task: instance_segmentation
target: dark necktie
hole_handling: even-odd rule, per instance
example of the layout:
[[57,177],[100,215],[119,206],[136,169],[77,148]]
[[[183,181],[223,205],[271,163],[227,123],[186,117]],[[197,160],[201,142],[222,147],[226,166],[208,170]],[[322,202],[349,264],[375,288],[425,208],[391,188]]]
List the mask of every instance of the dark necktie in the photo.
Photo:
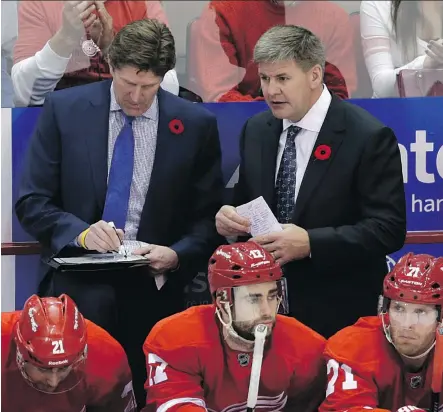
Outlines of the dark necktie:
[[301,128],[294,126],[290,126],[287,131],[287,137],[277,176],[275,189],[277,204],[277,219],[280,224],[290,223],[294,212],[295,204],[294,200],[295,196],[296,178],[296,172],[297,168],[296,161],[296,150],[295,139]]
[[134,118],[125,115],[125,123],[116,140],[113,153],[108,181],[108,185],[105,204],[102,219],[108,222],[113,221],[117,228],[124,229],[127,217],[129,203],[130,189],[133,175],[134,161],[134,138],[132,124]]

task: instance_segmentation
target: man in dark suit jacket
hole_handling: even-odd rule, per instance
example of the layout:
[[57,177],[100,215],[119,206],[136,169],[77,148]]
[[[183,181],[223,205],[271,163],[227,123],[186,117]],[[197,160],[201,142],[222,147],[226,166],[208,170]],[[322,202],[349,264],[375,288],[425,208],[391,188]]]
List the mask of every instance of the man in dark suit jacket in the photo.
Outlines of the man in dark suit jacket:
[[[144,399],[143,384],[147,375],[142,346],[151,327],[160,319],[183,309],[183,289],[198,271],[198,264],[206,261],[222,239],[215,231],[214,216],[222,204],[223,183],[221,169],[221,155],[216,118],[207,110],[168,93],[159,87],[164,74],[175,66],[174,40],[167,26],[155,20],[143,20],[130,23],[115,36],[108,55],[114,81],[106,81],[53,93],[47,98],[31,143],[16,208],[17,215],[23,227],[43,245],[41,294],[52,296],[67,293],[74,299],[84,315],[116,336],[126,349],[133,373],[135,390],[141,405]],[[122,239],[139,240],[150,244],[134,252],[148,257],[149,266],[128,269],[85,272],[55,272],[46,265],[51,256],[85,249],[100,252],[118,250]],[[154,278],[165,274],[167,281],[159,291]],[[109,225],[110,220],[116,224],[116,230]]]
[[[271,110],[254,116],[247,121],[241,133],[241,158],[239,180],[234,190],[234,205],[237,206],[262,196],[274,211],[284,230],[252,238],[258,243],[264,246],[284,268],[287,279],[291,314],[326,337],[351,324],[360,316],[375,314],[381,281],[387,272],[386,255],[403,247],[406,233],[405,197],[399,148],[394,133],[365,111],[353,105],[335,98],[322,83],[324,62],[324,51],[320,41],[309,31],[296,26],[276,26],[265,33],[256,45],[254,57],[258,64],[264,96]],[[216,217],[216,227],[223,237],[248,235],[250,222],[237,214],[235,207],[226,205],[221,208]]]

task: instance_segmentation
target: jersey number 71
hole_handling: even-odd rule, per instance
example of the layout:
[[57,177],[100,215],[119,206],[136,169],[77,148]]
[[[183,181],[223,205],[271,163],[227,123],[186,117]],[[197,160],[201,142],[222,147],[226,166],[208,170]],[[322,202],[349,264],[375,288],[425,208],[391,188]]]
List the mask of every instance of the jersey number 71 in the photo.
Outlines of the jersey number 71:
[[326,398],[335,391],[335,385],[337,381],[339,373],[339,369],[342,369],[344,372],[344,379],[342,383],[342,389],[345,390],[357,389],[357,382],[354,377],[352,370],[348,365],[344,364],[339,364],[336,360],[331,358],[327,364],[327,371],[328,377],[332,370],[332,375],[328,383],[326,393]]

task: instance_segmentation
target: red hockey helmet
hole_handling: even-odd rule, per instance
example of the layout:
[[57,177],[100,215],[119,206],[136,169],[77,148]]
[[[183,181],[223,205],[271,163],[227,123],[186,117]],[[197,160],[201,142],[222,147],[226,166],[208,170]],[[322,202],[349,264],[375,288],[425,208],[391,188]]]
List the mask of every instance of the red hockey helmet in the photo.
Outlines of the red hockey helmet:
[[[83,380],[87,353],[87,338],[85,321],[74,302],[66,295],[62,295],[58,298],[41,298],[33,294],[26,302],[18,320],[14,327],[13,336],[16,346],[16,359],[18,367],[26,382],[35,389],[45,393],[56,394],[66,392],[74,388]],[[52,377],[48,381],[48,376]]]
[[433,304],[439,306],[443,306],[443,257],[435,258],[430,255],[409,253],[400,259],[389,274],[384,278],[383,291],[384,297],[392,300],[396,300],[408,303]]
[[280,265],[276,263],[272,255],[259,245],[253,242],[245,242],[220,246],[213,254],[209,261],[208,275],[210,290],[213,297],[217,290],[223,288],[229,288],[267,282],[276,281],[282,278],[282,271]]
[[[25,380],[33,387],[38,390],[55,394],[68,391],[75,387],[83,379],[87,348],[86,339],[86,326],[84,318],[71,298],[66,295],[62,295],[58,298],[40,298],[36,295],[32,295],[26,302],[18,320],[14,327],[13,337],[17,348],[17,364]],[[27,368],[27,363],[36,366],[41,371],[58,369],[63,377],[57,388],[45,389],[41,388],[41,383],[33,381],[30,377]]]
[[58,298],[40,298],[36,295],[32,295],[26,302],[20,317],[14,328],[14,339],[18,349],[25,362],[29,362],[40,368],[57,368],[71,365],[84,355],[86,347],[86,327],[84,319],[73,300],[66,295],[62,295]]

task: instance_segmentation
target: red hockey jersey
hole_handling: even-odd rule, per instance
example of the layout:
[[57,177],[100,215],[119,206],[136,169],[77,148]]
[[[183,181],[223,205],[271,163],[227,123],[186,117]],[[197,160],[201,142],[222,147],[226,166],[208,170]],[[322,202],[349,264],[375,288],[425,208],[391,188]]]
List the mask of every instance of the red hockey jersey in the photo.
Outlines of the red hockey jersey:
[[376,411],[395,411],[406,405],[415,406],[425,409],[431,407],[431,387],[433,364],[433,350],[423,369],[416,373],[408,373],[395,349],[387,340],[384,334],[381,321],[378,317],[365,317],[359,319],[356,324],[342,330],[328,340],[326,347],[325,354],[329,379],[326,394],[326,398],[320,408],[320,412],[333,411],[365,412],[369,409]]
[[[232,350],[225,343],[213,305],[205,305],[192,308],[163,320],[156,325],[145,341],[144,350],[146,356],[148,377],[145,386],[147,393],[147,404],[143,411],[194,412],[236,412],[245,411],[249,385],[252,361],[252,353],[243,353]],[[279,315],[269,345],[264,352],[256,410],[261,412],[286,410],[307,412],[316,410],[324,397],[326,382],[325,366],[322,356],[325,344],[325,339],[295,319]]]
[[87,329],[88,356],[86,362],[86,377],[74,388],[68,392],[57,394],[49,394],[38,391],[29,385],[23,377],[16,363],[16,347],[12,337],[13,328],[20,315],[20,311],[11,313],[2,313],[1,343],[2,355],[2,385],[1,410],[5,412],[78,412],[92,411],[97,412],[136,412],[136,407],[132,387],[131,374],[125,353],[120,345],[105,331],[90,321],[86,321]]

